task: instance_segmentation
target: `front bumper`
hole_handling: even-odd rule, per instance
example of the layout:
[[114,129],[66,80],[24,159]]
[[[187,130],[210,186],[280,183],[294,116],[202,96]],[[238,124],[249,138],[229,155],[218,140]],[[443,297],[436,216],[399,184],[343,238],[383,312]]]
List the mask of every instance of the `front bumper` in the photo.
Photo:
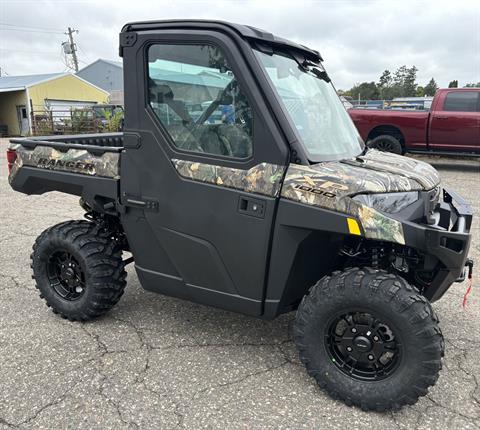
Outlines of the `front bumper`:
[[471,238],[470,230],[472,219],[472,211],[470,205],[463,198],[453,191],[443,189],[443,194],[433,214],[434,223],[430,225],[413,223],[408,221],[403,221],[403,227],[406,245],[422,252],[425,256],[425,271],[431,270],[435,273],[432,279],[424,290],[424,296],[432,302],[439,300],[454,281],[462,279],[465,265],[467,261]]

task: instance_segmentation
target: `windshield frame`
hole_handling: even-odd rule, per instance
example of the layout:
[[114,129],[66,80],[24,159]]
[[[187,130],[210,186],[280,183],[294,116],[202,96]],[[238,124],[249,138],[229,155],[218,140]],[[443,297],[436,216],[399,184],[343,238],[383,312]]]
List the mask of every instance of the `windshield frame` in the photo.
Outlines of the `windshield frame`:
[[[299,51],[271,45],[260,44],[252,44],[251,48],[258,66],[267,82],[270,90],[284,117],[291,131],[295,137],[296,145],[300,146],[308,161],[313,164],[322,162],[337,161],[354,158],[362,154],[365,149],[365,144],[347,112],[345,112],[348,118],[356,132],[356,138],[358,141],[358,150],[351,153],[333,154],[315,154],[311,152],[303,140],[290,113],[288,111],[284,102],[268,72],[266,67],[262,62],[259,54],[267,55],[272,57],[275,55],[285,57],[297,63],[299,69],[310,76],[314,79],[324,80],[324,79],[314,76],[311,67],[318,69],[320,71],[325,71],[322,62],[317,59],[313,60],[303,52]],[[326,86],[330,84],[336,95],[336,90],[332,82],[325,82]],[[340,99],[337,94],[339,103],[344,107]]]

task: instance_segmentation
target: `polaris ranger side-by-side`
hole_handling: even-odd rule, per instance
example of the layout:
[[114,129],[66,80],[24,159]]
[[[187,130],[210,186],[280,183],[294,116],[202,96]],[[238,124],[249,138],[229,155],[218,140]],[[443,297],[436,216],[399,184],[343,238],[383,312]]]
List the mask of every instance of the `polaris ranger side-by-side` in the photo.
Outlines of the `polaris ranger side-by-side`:
[[[251,27],[220,22],[179,20],[127,24],[120,33],[120,54],[124,60],[125,117],[124,134],[49,137],[11,140],[8,152],[11,187],[26,194],[41,194],[55,190],[80,196],[87,220],[63,222],[44,231],[33,244],[32,265],[38,290],[53,311],[70,320],[87,320],[104,314],[119,301],[126,284],[125,265],[132,260],[143,288],[265,319],[297,309],[294,336],[303,363],[322,388],[335,397],[364,409],[385,410],[416,402],[438,378],[444,346],[438,320],[429,303],[439,299],[454,281],[463,279],[470,242],[471,209],[456,193],[441,187],[438,174],[430,165],[397,155],[366,149],[329,80],[318,52]],[[130,251],[133,257],[122,259],[122,251]]]

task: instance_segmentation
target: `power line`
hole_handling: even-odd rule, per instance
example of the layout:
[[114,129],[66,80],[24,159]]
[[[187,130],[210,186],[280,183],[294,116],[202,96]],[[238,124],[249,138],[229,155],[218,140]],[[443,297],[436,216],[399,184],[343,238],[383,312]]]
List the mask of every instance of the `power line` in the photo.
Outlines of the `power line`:
[[86,59],[87,59],[88,63],[84,61],[79,59],[79,62],[81,62],[85,64],[89,64],[91,61],[90,57],[87,55],[80,45],[76,44],[78,49]]
[[14,27],[21,27],[25,28],[42,30],[57,31],[61,32],[64,30],[62,29],[48,27],[28,26],[20,24],[15,24],[0,22],[0,25]]
[[14,31],[26,33],[32,33],[51,34],[59,34],[57,35],[64,34],[59,32],[46,31],[38,30],[20,29],[14,28],[10,28],[4,29],[6,28],[0,28],[0,31]]
[[[62,61],[68,68],[78,72],[79,68],[79,60],[77,54],[77,50],[78,48],[74,41],[73,35],[79,31],[68,26],[68,28],[66,32],[51,28],[25,26],[0,22],[0,31],[8,31],[33,32],[51,34],[60,34],[68,36],[68,40],[61,43],[62,51]],[[47,52],[22,50],[9,48],[0,48],[0,51],[18,52],[22,52],[30,54],[55,56],[59,54],[52,52]]]
[[59,29],[48,28],[42,27],[36,27],[20,25],[4,23],[0,22],[0,26],[7,27],[11,27],[6,29],[2,29],[2,30],[7,31],[9,30],[14,31],[18,31],[39,32],[49,33],[60,34],[64,34],[64,31]]
[[58,53],[51,51],[38,51],[24,50],[4,48],[0,48],[0,52],[1,51],[18,52],[32,54],[51,55],[58,55]]

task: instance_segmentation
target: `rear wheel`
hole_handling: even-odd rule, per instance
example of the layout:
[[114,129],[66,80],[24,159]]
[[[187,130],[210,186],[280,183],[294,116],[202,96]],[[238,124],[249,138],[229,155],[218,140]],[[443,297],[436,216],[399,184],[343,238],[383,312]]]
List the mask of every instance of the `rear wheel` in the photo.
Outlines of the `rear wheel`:
[[367,144],[369,148],[377,149],[377,150],[385,152],[389,152],[401,155],[404,151],[401,142],[397,138],[390,135],[380,135],[371,140]]
[[40,296],[53,311],[70,320],[76,320],[85,321],[103,315],[116,304],[122,295],[126,284],[126,274],[122,257],[122,251],[118,243],[111,238],[111,234],[99,225],[86,221],[69,221],[52,227],[44,231],[37,239],[33,247],[32,260],[33,277],[40,292]]
[[314,377],[321,388],[325,389],[333,398],[339,398],[349,405],[356,405],[365,410],[379,410],[397,409],[406,404],[413,404],[437,381],[443,350],[443,338],[435,315],[429,303],[411,286],[403,279],[387,272],[367,268],[361,269],[353,268],[342,272],[336,272],[318,282],[304,298],[297,312],[294,332],[301,359],[310,375]]

